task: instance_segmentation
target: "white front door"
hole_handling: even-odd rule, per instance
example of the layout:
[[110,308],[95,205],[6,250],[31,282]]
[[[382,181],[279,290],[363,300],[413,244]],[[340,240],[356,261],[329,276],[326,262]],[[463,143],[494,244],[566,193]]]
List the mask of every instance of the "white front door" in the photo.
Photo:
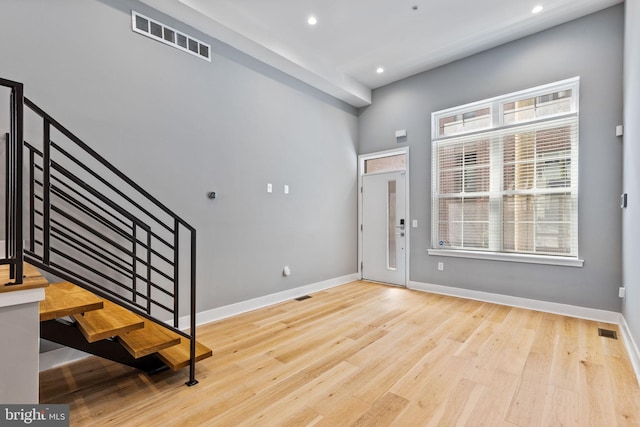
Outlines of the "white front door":
[[406,199],[406,189],[405,185],[406,171],[370,174],[364,175],[362,179],[362,279],[404,286],[406,285]]

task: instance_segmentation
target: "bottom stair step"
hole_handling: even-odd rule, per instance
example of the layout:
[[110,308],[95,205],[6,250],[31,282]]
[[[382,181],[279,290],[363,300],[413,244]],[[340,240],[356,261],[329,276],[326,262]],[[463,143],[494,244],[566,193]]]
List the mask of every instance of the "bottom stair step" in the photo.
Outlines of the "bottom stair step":
[[144,328],[131,331],[118,337],[119,341],[132,356],[139,358],[179,344],[180,342],[180,336],[173,332],[148,320],[144,320]]
[[[171,369],[175,371],[189,366],[190,360],[190,341],[182,337],[180,344],[160,351],[158,353],[159,358]],[[196,362],[197,362],[212,356],[212,350],[200,343],[196,341]]]

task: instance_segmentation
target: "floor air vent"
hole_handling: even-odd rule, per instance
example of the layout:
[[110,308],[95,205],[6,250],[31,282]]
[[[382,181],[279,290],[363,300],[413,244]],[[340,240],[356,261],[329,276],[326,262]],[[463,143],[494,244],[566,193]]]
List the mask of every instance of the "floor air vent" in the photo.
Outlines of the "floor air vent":
[[151,19],[132,10],[132,27],[133,31],[151,38],[211,62],[210,46],[194,38],[172,28]]
[[298,297],[293,300],[297,301],[301,301],[311,298],[311,296],[307,295],[303,295],[305,296]]
[[602,329],[603,328],[598,328],[598,334],[599,336],[613,339],[617,339],[617,335],[616,331],[612,330]]

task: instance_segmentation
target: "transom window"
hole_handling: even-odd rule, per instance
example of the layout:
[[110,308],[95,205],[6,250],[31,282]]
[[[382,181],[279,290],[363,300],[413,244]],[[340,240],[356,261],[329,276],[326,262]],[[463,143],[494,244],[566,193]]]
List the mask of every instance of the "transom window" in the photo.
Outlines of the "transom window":
[[432,250],[436,250],[578,258],[578,107],[579,77],[563,81],[433,113],[432,120]]

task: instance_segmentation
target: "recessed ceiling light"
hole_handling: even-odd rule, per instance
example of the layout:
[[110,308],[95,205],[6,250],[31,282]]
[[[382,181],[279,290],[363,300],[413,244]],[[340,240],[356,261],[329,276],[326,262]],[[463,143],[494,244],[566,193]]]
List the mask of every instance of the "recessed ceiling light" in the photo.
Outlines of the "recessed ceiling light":
[[384,68],[382,67],[378,67],[376,70],[377,73],[380,74],[384,72]]
[[308,20],[307,18],[307,23],[312,26],[317,24],[317,18],[314,16],[309,16]]
[[542,11],[545,8],[541,5],[537,5],[532,9],[531,13],[536,14]]

